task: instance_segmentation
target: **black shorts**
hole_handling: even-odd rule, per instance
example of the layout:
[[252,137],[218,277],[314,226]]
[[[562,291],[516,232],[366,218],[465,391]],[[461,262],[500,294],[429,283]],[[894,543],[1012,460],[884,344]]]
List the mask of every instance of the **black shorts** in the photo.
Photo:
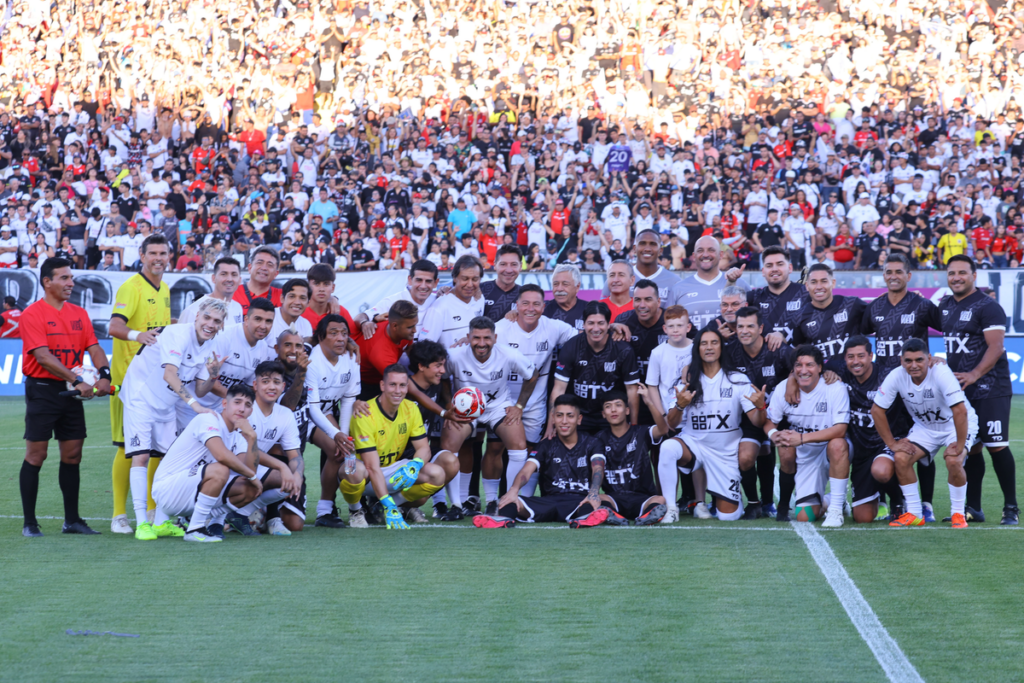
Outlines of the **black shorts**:
[[852,459],[851,474],[850,478],[852,501],[852,507],[873,502],[877,500],[882,489],[880,483],[872,476],[871,469],[874,458],[880,456],[876,455],[869,458],[863,457],[856,457]]
[[[289,510],[300,517],[305,519],[306,509],[306,481],[304,476],[300,493],[297,495],[293,494],[277,504],[281,507]],[[288,460],[285,456],[274,454],[270,455],[287,464]],[[269,476],[270,471],[263,477]]]
[[579,429],[580,430],[590,435],[594,435],[610,426],[600,413],[594,414],[584,411]]
[[86,438],[86,425],[83,402],[71,397],[60,397],[59,393],[67,390],[67,383],[60,380],[41,379],[25,377],[25,393],[26,407],[24,440],[42,442],[55,438],[59,441],[81,440]]
[[763,445],[769,441],[764,430],[754,425],[750,420],[748,416],[744,413],[741,418],[741,424],[742,440],[747,441],[753,441]]
[[520,501],[526,509],[526,515],[525,520],[531,522],[568,522],[585,498],[585,495],[568,493],[548,496],[532,497],[520,497]]
[[659,494],[649,494],[641,492],[616,492],[608,495],[614,501],[616,511],[621,515],[629,519],[638,519],[644,512],[643,507],[645,502]]
[[1000,397],[973,400],[969,401],[977,415],[979,426],[978,441],[991,448],[1009,447],[1009,429],[1011,396]]

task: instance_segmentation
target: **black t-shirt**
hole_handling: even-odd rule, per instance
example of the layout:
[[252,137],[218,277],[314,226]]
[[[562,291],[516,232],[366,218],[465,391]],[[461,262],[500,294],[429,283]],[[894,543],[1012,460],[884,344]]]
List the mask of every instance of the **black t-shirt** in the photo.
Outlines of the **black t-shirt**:
[[639,370],[632,347],[624,342],[609,340],[601,351],[595,352],[585,334],[580,334],[567,342],[559,352],[555,372],[555,379],[567,382],[566,392],[580,397],[585,405],[584,414],[599,416],[602,410],[600,398],[605,392],[616,390],[625,391],[627,384],[637,384],[639,380]]
[[863,320],[862,332],[867,335],[876,335],[875,345],[876,361],[881,365],[883,376],[900,365],[900,355],[904,342],[912,338],[917,338],[927,342],[929,327],[941,332],[941,316],[937,306],[916,292],[910,291],[894,306],[889,302],[888,294],[883,294],[867,305]]
[[777,384],[786,380],[792,370],[795,352],[792,347],[783,344],[775,351],[771,351],[767,343],[763,343],[762,347],[756,356],[751,357],[736,338],[732,338],[726,345],[726,350],[737,370],[745,374],[756,387],[767,387],[766,396],[770,394]]
[[773,293],[767,286],[753,290],[748,295],[749,305],[759,307],[762,313],[763,331],[765,335],[775,332],[783,334],[787,342],[792,340],[793,332],[803,313],[803,309],[810,305],[809,298],[806,288],[797,283],[792,282],[779,294]]
[[[847,387],[849,399],[849,420],[847,433],[853,445],[853,450],[850,455],[853,466],[870,462],[885,450],[885,444],[878,433],[871,413],[875,396],[887,373],[878,362],[872,363],[872,373],[863,383],[859,382],[847,368],[843,357],[836,357],[826,362],[826,369],[835,372]],[[902,400],[896,400],[885,413],[893,436],[902,439],[909,431],[910,419]]]
[[859,297],[834,295],[831,303],[823,310],[810,305],[805,307],[793,335],[793,345],[798,346],[805,343],[814,344],[822,353],[826,360],[841,354],[848,338],[853,335],[860,333],[865,305]]
[[555,320],[559,320],[573,326],[579,331],[583,331],[583,312],[588,302],[578,298],[576,304],[567,311],[562,309],[554,300],[547,302],[544,312],[544,315]]
[[[630,345],[635,354],[639,371],[639,376],[642,380],[646,378],[651,355],[654,349],[668,339],[663,327],[663,316],[660,310],[658,320],[650,327],[643,326],[634,309],[620,313],[614,322],[626,325],[631,333]],[[649,424],[653,423],[653,418],[646,404],[641,401],[638,422]]]
[[785,233],[781,225],[777,224],[762,223],[756,229],[756,233],[760,241],[762,247],[766,248],[770,246],[777,246],[781,245]]
[[514,285],[512,289],[506,292],[499,287],[496,280],[492,280],[480,284],[480,290],[485,300],[483,315],[495,322],[501,320],[510,310],[515,310],[520,288],[519,285]]
[[549,496],[570,493],[584,495],[589,491],[591,474],[591,462],[593,458],[604,459],[604,451],[602,443],[595,438],[582,432],[577,432],[577,441],[570,449],[557,437],[541,441],[536,450],[529,453],[528,461],[532,461],[538,466],[541,496]]
[[[953,372],[970,372],[979,364],[988,347],[983,331],[990,329],[1007,329],[1007,318],[1003,308],[994,300],[977,290],[958,302],[952,295],[943,299],[939,304],[948,365]],[[1005,350],[991,371],[964,389],[969,401],[1008,396],[1012,394],[1007,356]]]
[[867,268],[877,264],[881,252],[885,249],[886,243],[886,238],[877,233],[870,235],[865,232],[857,236],[855,240],[855,246],[861,251],[860,266],[863,268]]
[[360,249],[351,251],[351,266],[354,267],[368,263],[374,262],[373,254],[369,250],[363,249]]
[[661,438],[655,439],[652,434],[653,427],[630,425],[623,436],[617,438],[609,428],[601,431],[595,437],[602,445],[605,458],[605,475],[603,489],[607,494],[626,493],[636,493],[652,496],[658,494],[653,475],[649,452],[652,446],[661,442]]

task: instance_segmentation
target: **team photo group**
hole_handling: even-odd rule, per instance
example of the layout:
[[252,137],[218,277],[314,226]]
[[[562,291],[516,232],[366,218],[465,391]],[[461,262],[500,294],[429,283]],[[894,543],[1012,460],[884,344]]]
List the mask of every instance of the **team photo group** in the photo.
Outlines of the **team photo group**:
[[[467,254],[452,264],[450,285],[440,286],[437,265],[422,259],[409,268],[407,286],[354,317],[334,297],[336,272],[325,264],[280,283],[280,254],[268,246],[255,250],[245,271],[232,257],[220,258],[211,274],[212,290],[171,319],[170,293],[163,278],[173,252],[163,235],[151,235],[139,246],[141,269],[118,288],[109,327],[114,346],[108,359],[85,310],[69,302],[75,285],[71,261],[47,258],[39,272],[43,296],[19,316],[24,350],[26,455],[19,477],[26,537],[42,536],[35,508],[47,446],[57,440],[65,534],[98,534],[79,515],[79,471],[86,435],[84,401],[109,396],[113,504],[111,531],[144,540],[222,541],[226,532],[288,536],[310,524],[336,529],[384,525],[389,529],[470,519],[477,528],[511,527],[524,522],[553,522],[572,526],[672,524],[685,515],[725,522],[771,517],[839,527],[850,521],[912,528],[936,521],[932,508],[938,459],[947,467],[952,527],[985,521],[980,499],[987,451],[1004,497],[1001,525],[1017,525],[1014,460],[1009,447],[1010,373],[1003,345],[1007,317],[999,304],[976,286],[976,264],[966,256],[953,256],[945,266],[949,292],[937,305],[908,288],[912,271],[904,255],[889,254],[883,270],[887,292],[870,302],[833,292],[837,280],[828,264],[813,264],[794,282],[789,250],[770,246],[761,257],[765,287],[750,289],[740,269],[720,271],[722,241],[709,234],[694,245],[695,272],[684,279],[660,266],[661,238],[654,230],[636,234],[636,262],[614,261],[600,300],[580,299],[581,271],[569,263],[555,267],[550,294],[535,284],[519,285],[523,256],[514,244],[497,249],[493,279],[485,280],[485,263]],[[942,334],[945,358],[929,354],[928,334]]]

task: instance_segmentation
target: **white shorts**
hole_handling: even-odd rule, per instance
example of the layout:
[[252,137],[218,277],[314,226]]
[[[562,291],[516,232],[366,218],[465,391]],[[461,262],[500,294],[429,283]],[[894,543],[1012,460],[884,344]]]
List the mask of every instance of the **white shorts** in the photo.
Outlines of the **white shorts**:
[[[189,517],[192,515],[207,464],[205,463],[187,471],[161,478],[158,467],[152,488],[152,495],[158,507],[170,517],[181,516]],[[226,492],[236,477],[230,477],[218,497],[219,503],[223,504]]]
[[797,505],[820,505],[824,500],[825,491],[828,481],[829,463],[827,455],[827,443],[798,446],[796,450],[795,501]]
[[[930,429],[919,424],[914,423],[906,439],[918,446],[929,455],[920,461],[927,465],[948,446],[954,444],[957,439],[955,428],[951,426],[948,430],[941,430]],[[970,451],[977,438],[977,433],[969,431],[965,444],[965,451]]]
[[478,428],[485,427],[492,430],[502,422],[506,415],[506,408],[511,407],[515,405],[509,398],[501,402],[493,402],[487,405],[484,413],[473,422],[474,428]]
[[542,440],[544,424],[546,417],[546,406],[542,403],[533,408],[528,408],[523,414],[522,419],[527,443],[538,443]]
[[695,469],[703,468],[707,475],[707,489],[714,497],[737,503],[742,509],[742,498],[740,486],[741,477],[738,462],[738,455],[725,456],[712,450],[684,439],[685,443],[695,459],[690,468],[680,468],[684,473],[689,474]]
[[125,405],[123,413],[123,430],[126,456],[140,455],[153,453],[160,457],[166,453],[176,437],[176,420],[174,410],[169,410],[165,413],[157,413],[143,401],[135,400]]
[[[387,480],[392,475],[401,468],[409,465],[411,461],[407,459],[402,459],[389,466],[382,468],[383,477]],[[368,477],[365,489],[365,495],[368,497],[375,497],[380,498],[381,496],[374,491],[372,482]],[[388,484],[387,495],[398,493],[399,489],[395,488]]]

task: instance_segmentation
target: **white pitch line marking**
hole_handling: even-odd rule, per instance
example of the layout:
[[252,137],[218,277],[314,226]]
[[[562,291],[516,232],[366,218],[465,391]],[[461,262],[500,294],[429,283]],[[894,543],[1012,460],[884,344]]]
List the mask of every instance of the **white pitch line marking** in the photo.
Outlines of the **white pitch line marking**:
[[801,538],[862,638],[869,647],[891,683],[924,683],[923,679],[878,618],[824,538],[811,523],[792,522],[793,528]]

